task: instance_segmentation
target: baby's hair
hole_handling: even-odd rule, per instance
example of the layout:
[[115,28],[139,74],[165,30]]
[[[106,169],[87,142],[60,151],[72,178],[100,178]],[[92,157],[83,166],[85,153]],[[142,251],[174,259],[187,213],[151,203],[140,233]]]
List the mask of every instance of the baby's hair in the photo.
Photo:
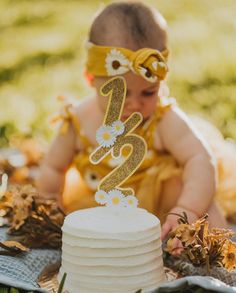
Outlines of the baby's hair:
[[166,30],[167,26],[165,20],[159,12],[139,2],[119,2],[111,4],[106,7],[97,15],[92,24],[89,35],[89,41],[97,45],[106,46],[124,47],[133,50],[135,50],[146,47],[156,49],[162,51],[167,48],[167,35]]

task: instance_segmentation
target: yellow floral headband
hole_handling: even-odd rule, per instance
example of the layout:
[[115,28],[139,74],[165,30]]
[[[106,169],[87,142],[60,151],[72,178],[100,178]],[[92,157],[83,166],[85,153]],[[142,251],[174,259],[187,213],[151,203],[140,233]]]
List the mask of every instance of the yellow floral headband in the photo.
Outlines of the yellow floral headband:
[[151,82],[154,82],[158,79],[162,80],[165,79],[168,69],[166,61],[168,54],[168,50],[161,52],[155,49],[145,48],[134,51],[125,48],[115,47],[111,47],[99,46],[89,42],[87,48],[88,46],[87,72],[95,76],[112,76],[124,74],[130,70],[146,79]]

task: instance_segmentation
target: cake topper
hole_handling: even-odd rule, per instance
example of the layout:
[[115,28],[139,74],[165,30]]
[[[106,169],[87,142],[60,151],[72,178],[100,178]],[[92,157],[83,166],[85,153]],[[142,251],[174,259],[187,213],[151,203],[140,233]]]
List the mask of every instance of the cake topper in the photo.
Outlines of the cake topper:
[[97,164],[109,154],[114,158],[120,157],[123,147],[128,145],[130,147],[130,151],[125,161],[118,166],[102,179],[98,187],[98,190],[95,195],[95,200],[99,203],[108,206],[117,206],[136,207],[138,203],[137,199],[134,195],[133,189],[129,188],[125,189],[120,187],[139,167],[144,159],[147,151],[147,146],[145,140],[140,136],[132,132],[139,126],[143,119],[141,114],[137,112],[133,113],[123,122],[120,120],[124,105],[126,94],[126,85],[124,77],[116,77],[111,79],[102,86],[100,90],[101,95],[105,96],[109,96],[109,100],[106,111],[103,124],[97,131],[96,135],[96,139],[99,145],[90,156],[90,160],[93,164]]

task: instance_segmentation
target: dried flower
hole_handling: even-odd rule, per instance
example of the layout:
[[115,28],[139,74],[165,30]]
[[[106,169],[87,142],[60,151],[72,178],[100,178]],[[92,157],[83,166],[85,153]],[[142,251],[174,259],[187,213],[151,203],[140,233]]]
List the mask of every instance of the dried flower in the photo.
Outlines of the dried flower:
[[1,212],[10,225],[8,233],[12,236],[17,236],[20,242],[29,247],[46,247],[59,248],[61,245],[61,239],[62,233],[61,229],[64,219],[64,213],[60,210],[59,210],[55,201],[42,199],[38,195],[33,187],[29,185],[23,186],[13,186],[9,189],[8,194],[4,196],[4,202],[1,202]]
[[195,227],[194,225],[190,225],[182,224],[182,226],[185,225],[184,229],[181,230],[183,231],[178,231],[178,235],[176,237],[184,243],[184,246],[187,246],[196,243],[196,237],[200,229],[200,227]]
[[209,236],[214,237],[216,239],[228,238],[232,238],[233,237],[235,233],[232,231],[228,229],[225,229],[213,228],[211,233],[209,233]]
[[222,253],[223,257],[222,262],[225,268],[229,271],[234,270],[232,269],[236,268],[236,244],[229,240],[226,240],[223,246]]
[[209,229],[209,225],[207,221],[207,216],[202,217],[195,222],[190,225],[185,213],[184,215],[180,215],[179,226],[175,230],[170,233],[170,237],[167,243],[166,251],[173,253],[173,249],[175,245],[176,238],[180,241],[183,247],[183,253],[188,259],[191,263],[195,265],[200,266],[206,265],[208,271],[212,265],[221,266],[230,271],[236,267],[236,244],[229,240],[234,234],[231,230],[215,228],[210,231]]
[[13,215],[11,222],[12,228],[16,229],[17,230],[24,224],[26,220],[29,215],[32,205],[33,201],[33,198],[36,193],[35,189],[33,188],[29,185],[26,185],[22,186],[16,186],[12,187],[11,191],[12,195],[12,208],[14,212]]

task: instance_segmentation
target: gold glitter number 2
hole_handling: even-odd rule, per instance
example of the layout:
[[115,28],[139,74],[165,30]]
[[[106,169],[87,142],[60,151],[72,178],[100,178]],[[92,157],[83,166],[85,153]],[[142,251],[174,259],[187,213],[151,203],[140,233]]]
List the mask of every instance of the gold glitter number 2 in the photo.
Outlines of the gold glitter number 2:
[[[142,114],[135,112],[123,123],[124,127],[124,130],[122,134],[117,136],[115,142],[109,147],[100,146],[91,154],[90,159],[93,164],[97,164],[110,153],[111,153],[114,158],[120,157],[122,149],[125,145],[129,145],[131,147],[131,151],[125,161],[119,166],[118,166],[102,179],[97,190],[103,190],[107,192],[113,189],[118,189],[125,195],[133,195],[134,191],[130,188],[126,189],[120,187],[138,168],[141,164],[143,160],[147,150],[146,142],[143,138],[135,134],[131,134],[138,126],[142,121]],[[100,91],[103,96],[109,96],[109,100],[103,124],[103,126],[110,126],[117,121],[122,123],[120,120],[124,105],[126,93],[126,85],[124,77],[115,77],[107,82],[102,86]]]

